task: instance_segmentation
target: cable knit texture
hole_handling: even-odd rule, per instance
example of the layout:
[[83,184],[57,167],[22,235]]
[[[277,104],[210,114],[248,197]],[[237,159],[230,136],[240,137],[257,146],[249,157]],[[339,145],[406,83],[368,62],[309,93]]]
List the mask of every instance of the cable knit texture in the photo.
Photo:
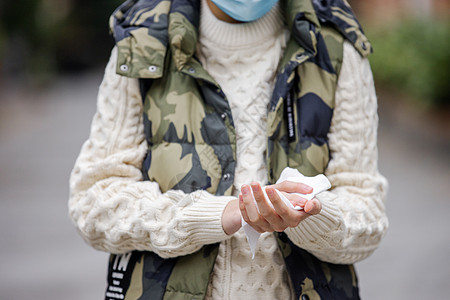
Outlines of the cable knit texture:
[[388,226],[384,202],[386,194],[387,182],[385,178],[379,174],[377,163],[377,126],[378,122],[376,97],[372,74],[368,60],[362,58],[355,50],[352,45],[346,42],[344,46],[344,58],[336,93],[336,105],[329,134],[329,145],[332,158],[325,172],[332,185],[332,189],[317,196],[323,205],[322,211],[319,215],[308,218],[297,227],[286,230],[287,234],[294,243],[312,253],[322,260],[334,263],[353,263],[369,256],[377,247]]
[[[71,175],[70,188],[69,213],[83,238],[96,249],[114,253],[121,253],[136,249],[156,252],[163,257],[174,257],[189,254],[206,244],[221,242],[218,255],[207,294],[207,299],[294,299],[292,288],[273,234],[265,233],[260,237],[254,261],[242,230],[230,237],[224,233],[221,224],[221,214],[227,203],[234,197],[214,196],[203,190],[188,194],[173,190],[162,194],[156,182],[142,181],[141,166],[147,149],[142,120],[142,103],[137,80],[119,76],[115,72],[117,50],[113,49],[99,93],[97,112],[92,123],[90,137],[83,146]],[[297,227],[285,231],[292,241],[323,260],[335,263],[353,263],[370,255],[377,246],[387,227],[384,200],[387,182],[377,171],[376,132],[377,128],[376,99],[371,71],[367,59],[362,59],[350,43],[345,43],[343,63],[336,94],[336,106],[329,135],[329,146],[332,157],[325,174],[332,183],[332,189],[317,196],[324,206],[319,215],[308,218]],[[196,53],[204,66],[223,88],[231,107],[237,135],[237,161],[234,189],[236,197],[242,184],[257,181],[263,183],[267,181],[264,157],[266,113],[278,61],[287,40],[278,5],[262,18],[251,24],[228,24],[215,19],[202,0],[200,39]]]
[[[273,87],[277,67],[286,43],[286,34],[280,10],[278,5],[262,18],[255,22],[243,24],[231,24],[217,20],[207,7],[206,1],[202,0],[202,6],[199,41],[197,55],[205,68],[223,89],[229,102],[236,130],[237,148],[237,163],[235,172],[234,193],[237,197],[242,185],[255,181],[265,184],[267,180],[267,172],[265,163],[267,108]],[[247,296],[256,299],[292,299],[287,272],[274,235],[269,233],[263,234],[258,243],[259,248],[253,261],[245,235],[241,230],[229,240],[221,243],[208,293],[208,299],[243,299]]]
[[228,237],[223,231],[221,223],[221,215],[225,206],[234,197],[216,197],[205,191],[198,191],[187,195],[180,191],[172,191],[162,194],[156,182],[142,182],[141,165],[147,149],[142,120],[142,103],[137,80],[119,76],[115,73],[116,47],[112,53],[110,61],[106,67],[105,76],[99,91],[97,112],[92,123],[90,137],[83,146],[72,173],[70,183],[71,191],[69,205],[69,212],[84,239],[96,249],[114,253],[123,253],[134,249],[153,251],[164,257],[173,257],[193,253],[203,245],[222,241]]

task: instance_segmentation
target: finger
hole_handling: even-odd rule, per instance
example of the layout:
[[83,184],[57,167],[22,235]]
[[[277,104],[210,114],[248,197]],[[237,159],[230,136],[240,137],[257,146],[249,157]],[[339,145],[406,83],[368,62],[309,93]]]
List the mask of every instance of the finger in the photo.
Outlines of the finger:
[[270,187],[266,187],[266,192],[267,194],[269,199],[273,205],[274,209],[281,218],[284,214],[289,213],[290,208],[284,203],[274,188]]
[[304,211],[309,214],[311,215],[315,215],[321,212],[322,206],[321,202],[316,198],[314,198],[308,201],[307,201],[304,207]]
[[305,205],[307,201],[308,200],[296,194],[281,192],[292,204],[294,207],[298,206],[303,208]]
[[291,181],[283,181],[283,182],[269,186],[275,188],[283,192],[291,193],[295,193],[308,194],[312,192],[313,188],[305,184]]
[[271,223],[273,228],[278,232],[283,231],[288,227],[293,227],[297,225],[300,221],[300,216],[299,212],[292,209],[285,204],[276,191],[272,188],[266,188],[266,192],[269,198],[273,205],[276,212],[280,219],[278,222]]
[[246,214],[244,220],[257,231],[261,233],[264,232],[272,232],[274,231],[269,222],[262,217],[259,213],[254,202],[254,198],[252,194],[248,185],[246,185],[241,188],[242,194],[242,205],[241,214]]
[[[301,211],[294,210],[287,206],[278,195],[275,190],[273,192],[266,189],[268,195],[273,193],[273,197],[270,198],[275,207],[277,212],[283,220],[285,226],[283,230],[289,227],[296,227],[302,221],[311,215],[307,213],[301,210]],[[290,196],[295,196],[294,194]]]
[[248,224],[250,221],[248,217],[247,211],[246,211],[244,202],[243,201],[243,197],[241,193],[239,196],[239,206],[243,220],[244,219]]
[[265,206],[263,205],[268,203],[266,201],[261,187],[259,183],[255,182],[254,181],[251,185],[251,190],[252,188],[254,198],[259,210],[259,208]]
[[261,233],[264,232],[273,232],[274,230],[272,226],[268,221],[263,218],[262,218],[256,223],[251,223],[250,225],[256,230]]
[[248,224],[259,233],[269,232],[273,232],[273,230],[269,231],[261,227],[254,224]]
[[245,205],[243,201],[243,197],[241,193],[239,196],[239,206],[241,213],[242,217],[244,220],[244,221],[258,232],[261,233],[268,231],[269,232],[273,232],[273,230],[265,230],[259,226],[252,223],[249,218],[246,210]]
[[280,218],[275,211],[269,204],[267,201],[265,196],[259,183],[253,183],[251,186],[253,191],[260,215],[266,220],[270,223],[278,222],[281,220]]
[[259,220],[260,216],[255,204],[254,203],[254,198],[248,185],[243,185],[241,189],[243,201],[248,217],[249,221],[251,221],[247,223],[255,223]]

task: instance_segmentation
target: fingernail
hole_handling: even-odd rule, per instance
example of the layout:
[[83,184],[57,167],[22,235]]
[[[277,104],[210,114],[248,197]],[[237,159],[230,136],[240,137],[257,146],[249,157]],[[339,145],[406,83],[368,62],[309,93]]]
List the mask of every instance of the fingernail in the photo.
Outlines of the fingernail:
[[291,201],[292,205],[294,205],[294,207],[298,206],[299,207],[303,209],[304,209],[305,205],[307,201],[306,199],[302,198],[298,199],[294,200],[296,201]]
[[245,186],[242,186],[241,190],[244,195],[248,194],[249,190],[248,192],[248,186],[244,185]]

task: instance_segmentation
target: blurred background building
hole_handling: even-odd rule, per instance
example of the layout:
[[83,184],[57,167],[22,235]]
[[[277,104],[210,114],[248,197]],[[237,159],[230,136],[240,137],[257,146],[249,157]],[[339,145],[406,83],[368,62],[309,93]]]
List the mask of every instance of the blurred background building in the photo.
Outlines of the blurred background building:
[[[0,2],[0,263],[0,299],[59,299],[102,299],[105,283],[107,255],[93,250],[83,243],[67,216],[68,180],[70,172],[83,141],[88,137],[90,121],[95,111],[97,89],[113,43],[108,34],[108,17],[122,0],[17,0]],[[387,206],[391,227],[375,255],[357,265],[363,299],[449,299],[450,287],[447,283],[450,271],[450,160],[450,0],[349,0],[374,47],[374,52],[370,58],[378,92],[380,121],[379,136],[380,169],[390,182]]]
[[[113,42],[108,35],[108,17],[121,0],[99,0],[95,1],[79,0],[17,0],[0,2],[0,84],[11,81],[31,84],[39,86],[47,84],[57,75],[70,72],[79,72],[104,65]],[[348,0],[355,10],[374,45],[375,53],[371,58],[377,82],[405,91],[413,99],[427,107],[434,105],[448,105],[450,90],[448,83],[450,59],[448,53],[450,42],[449,36],[450,30],[449,20],[450,0]]]
[[436,18],[434,17],[444,18],[448,17],[448,13],[450,8],[450,1],[446,0],[349,0],[354,10],[366,21],[377,24],[384,24],[387,22],[394,22],[399,18]]

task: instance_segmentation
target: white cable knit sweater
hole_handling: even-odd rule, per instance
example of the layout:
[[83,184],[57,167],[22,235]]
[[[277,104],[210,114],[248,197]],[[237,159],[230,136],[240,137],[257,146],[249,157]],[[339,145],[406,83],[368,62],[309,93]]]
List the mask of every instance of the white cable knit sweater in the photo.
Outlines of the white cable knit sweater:
[[[157,182],[142,182],[141,165],[147,149],[142,120],[142,105],[137,80],[120,76],[115,73],[117,49],[113,49],[99,92],[97,112],[92,123],[90,137],[83,146],[72,173],[70,184],[69,212],[84,239],[96,249],[114,253],[121,253],[136,249],[156,252],[163,257],[174,257],[194,252],[206,244],[221,242],[207,297],[213,299],[294,299],[282,257],[272,233],[263,234],[259,240],[255,259],[251,260],[250,250],[242,230],[230,237],[224,233],[221,224],[221,214],[227,203],[235,197],[214,196],[203,190],[188,194],[172,190],[161,194]],[[332,184],[332,189],[317,196],[323,206],[322,212],[304,221],[297,227],[285,231],[293,242],[325,261],[336,263],[353,263],[365,258],[374,251],[387,228],[384,201],[387,182],[377,171],[376,132],[377,128],[376,99],[371,71],[367,59],[363,59],[347,41],[344,45],[344,59],[336,93],[336,105],[329,134],[329,145],[332,158],[325,173]],[[237,133],[237,162],[234,186],[236,197],[242,184],[257,181],[263,183],[267,181],[264,157],[266,113],[278,61],[286,42],[286,37],[278,6],[253,24],[227,24],[216,19],[206,7],[203,1],[197,55],[206,69],[222,87],[230,104]]]

